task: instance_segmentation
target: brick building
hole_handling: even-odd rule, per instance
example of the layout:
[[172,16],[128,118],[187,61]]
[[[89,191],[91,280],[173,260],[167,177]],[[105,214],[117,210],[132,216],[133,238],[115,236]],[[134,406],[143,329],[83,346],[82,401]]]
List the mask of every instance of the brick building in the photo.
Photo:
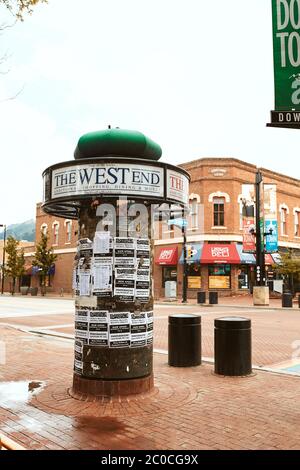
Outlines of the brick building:
[[[225,295],[247,292],[252,289],[255,279],[255,256],[243,253],[242,248],[243,235],[242,196],[242,185],[254,184],[257,167],[251,164],[231,158],[204,158],[180,165],[191,175],[190,192],[190,202],[191,212],[187,229],[188,279],[188,297],[195,298],[199,288],[216,290]],[[277,201],[277,213],[279,241],[279,251],[286,252],[290,249],[295,253],[300,253],[300,181],[296,179],[261,168],[265,185],[276,185]],[[156,240],[154,277],[156,298],[162,298],[165,294],[165,282],[169,280],[177,281],[177,295],[182,296],[183,262],[182,246],[183,238],[180,230],[172,226],[172,230],[168,230],[165,223],[165,228],[160,233],[160,237],[167,233],[168,239]],[[274,274],[272,267],[276,261],[276,256],[266,255],[266,268],[270,287],[274,289]]]
[[[250,291],[254,283],[254,272],[255,256],[242,253],[243,228],[242,207],[242,185],[254,184],[257,166],[232,158],[204,158],[180,165],[191,175],[190,192],[190,211],[187,233],[188,273],[188,297],[195,298],[199,288],[218,290],[223,296]],[[75,254],[78,226],[76,221],[53,217],[44,213],[38,203],[36,218],[36,239],[39,240],[41,230],[47,231],[54,251],[58,256],[54,269],[49,275],[49,290],[60,294],[62,288],[67,293],[71,293],[72,268]],[[300,181],[296,179],[261,168],[265,184],[276,185],[277,193],[277,216],[279,227],[279,252],[293,249],[294,253],[300,253]],[[165,297],[165,281],[176,280],[177,296],[182,296],[183,264],[182,250],[183,240],[181,229],[174,226],[169,227],[166,222],[160,223],[154,250],[154,290],[156,299]],[[25,249],[27,275],[22,282],[33,287],[39,285],[39,276],[31,266],[33,252],[31,247]],[[271,286],[274,278],[272,269],[275,259],[267,254],[266,261],[269,281]]]

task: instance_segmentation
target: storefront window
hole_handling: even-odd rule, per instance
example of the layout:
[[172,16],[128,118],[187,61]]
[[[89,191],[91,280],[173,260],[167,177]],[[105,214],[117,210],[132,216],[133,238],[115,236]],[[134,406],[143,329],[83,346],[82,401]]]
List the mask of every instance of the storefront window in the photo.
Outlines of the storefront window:
[[231,265],[227,264],[219,264],[217,265],[209,265],[208,267],[209,279],[209,289],[230,289],[231,287]]
[[201,270],[200,265],[196,263],[192,263],[187,265],[188,289],[200,289],[201,287]]
[[166,266],[162,268],[162,286],[164,289],[166,281],[177,281],[177,268],[175,265],[174,267],[170,266]]

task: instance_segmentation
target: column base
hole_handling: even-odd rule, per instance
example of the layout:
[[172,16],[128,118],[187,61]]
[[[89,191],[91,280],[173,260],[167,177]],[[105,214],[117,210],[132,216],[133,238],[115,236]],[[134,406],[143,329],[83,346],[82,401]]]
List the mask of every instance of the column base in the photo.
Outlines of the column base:
[[98,399],[101,400],[106,397],[113,397],[135,395],[146,393],[151,391],[154,387],[154,383],[153,372],[151,375],[141,378],[125,380],[110,380],[88,379],[76,374],[73,375],[73,385],[69,392],[72,397],[79,400],[88,401],[94,401]]
[[268,306],[269,304],[269,287],[263,286],[255,286],[253,289],[253,304],[256,306]]

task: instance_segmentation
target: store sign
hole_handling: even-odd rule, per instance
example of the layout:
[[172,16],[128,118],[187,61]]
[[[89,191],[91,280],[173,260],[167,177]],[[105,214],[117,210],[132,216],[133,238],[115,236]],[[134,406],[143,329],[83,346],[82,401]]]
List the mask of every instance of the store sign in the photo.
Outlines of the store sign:
[[283,111],[296,111],[300,110],[300,75],[299,71],[300,63],[300,0],[272,0],[273,32],[274,66],[275,90],[275,112],[271,113],[272,124],[284,127],[300,127],[300,124],[297,117],[297,113],[287,113]]
[[187,205],[189,201],[189,181],[188,177],[178,172],[167,169],[167,197]]
[[79,165],[70,166],[53,170],[52,175],[52,199],[69,196],[99,194],[103,193],[108,194],[126,195],[130,194],[142,195],[155,197],[162,197],[164,193],[164,172],[163,168],[145,165],[142,166],[133,164],[121,163],[116,164],[110,163],[97,163],[93,164]]
[[230,289],[230,276],[209,276],[209,289]]
[[201,277],[199,276],[188,276],[188,289],[200,289],[201,287]]

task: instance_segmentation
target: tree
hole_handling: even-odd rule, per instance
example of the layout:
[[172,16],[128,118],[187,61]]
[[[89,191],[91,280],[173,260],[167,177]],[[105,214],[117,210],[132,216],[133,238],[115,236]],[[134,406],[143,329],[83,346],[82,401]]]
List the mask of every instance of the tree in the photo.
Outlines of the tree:
[[295,292],[294,285],[300,281],[300,258],[295,257],[291,249],[288,254],[281,254],[281,263],[274,266],[275,273],[282,275],[284,279],[284,287],[292,292],[294,296]]
[[53,248],[48,248],[48,236],[41,231],[41,238],[39,243],[37,243],[34,258],[31,265],[38,267],[41,278],[42,295],[45,295],[46,279],[49,271],[54,262],[56,261],[57,257],[53,252]]
[[25,262],[24,251],[22,248],[19,253],[18,250],[19,242],[11,236],[9,236],[7,240],[6,248],[5,250],[8,256],[8,259],[5,268],[5,275],[12,278],[11,294],[14,295],[15,291],[16,279],[20,277],[25,274]]
[[16,18],[18,20],[23,21],[24,19],[24,15],[27,14],[32,14],[33,10],[34,7],[39,3],[47,3],[47,0],[0,0],[0,4],[4,5]]

